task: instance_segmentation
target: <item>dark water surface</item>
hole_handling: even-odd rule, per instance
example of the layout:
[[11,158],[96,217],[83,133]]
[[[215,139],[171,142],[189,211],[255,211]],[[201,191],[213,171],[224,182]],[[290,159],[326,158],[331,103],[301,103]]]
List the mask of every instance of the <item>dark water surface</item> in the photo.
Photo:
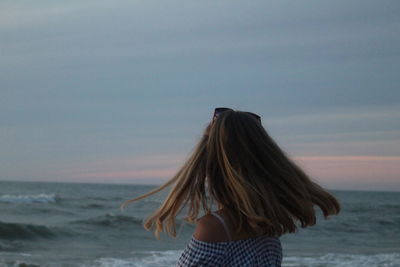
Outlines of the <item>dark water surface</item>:
[[[119,211],[119,206],[123,201],[151,190],[155,186],[126,185],[54,183],[8,182],[0,182],[0,266],[113,266],[117,267],[140,266],[173,266],[187,243],[194,228],[190,225],[185,223],[176,239],[165,237],[160,241],[156,240],[151,232],[145,231],[142,226],[142,220],[158,207],[167,192],[157,195],[128,206],[124,212]],[[281,236],[284,258],[282,266],[400,266],[400,192],[331,191],[341,201],[342,211],[338,216],[333,216],[326,220],[318,213],[317,225],[304,229],[300,229],[298,233]]]

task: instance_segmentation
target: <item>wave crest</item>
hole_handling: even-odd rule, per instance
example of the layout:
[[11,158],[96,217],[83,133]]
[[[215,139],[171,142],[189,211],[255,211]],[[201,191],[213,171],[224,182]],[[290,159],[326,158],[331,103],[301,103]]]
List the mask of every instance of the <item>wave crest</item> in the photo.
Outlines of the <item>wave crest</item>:
[[33,195],[8,195],[8,194],[0,196],[0,203],[51,203],[56,203],[56,196],[53,192],[53,194],[49,194],[41,193],[43,194]]
[[134,217],[129,216],[121,215],[106,214],[106,215],[90,218],[82,220],[73,221],[72,223],[77,224],[83,224],[99,226],[108,227],[113,227],[128,226],[133,224],[136,225],[141,225],[142,223],[142,219]]
[[53,238],[56,234],[52,230],[45,226],[39,225],[28,224],[18,223],[10,223],[0,222],[0,239],[6,239],[10,240],[21,239],[47,238]]

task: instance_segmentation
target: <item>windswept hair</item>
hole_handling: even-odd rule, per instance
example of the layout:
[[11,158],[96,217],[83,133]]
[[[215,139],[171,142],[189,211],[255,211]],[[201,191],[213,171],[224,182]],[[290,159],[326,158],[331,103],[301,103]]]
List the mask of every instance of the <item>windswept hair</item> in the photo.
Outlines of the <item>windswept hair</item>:
[[176,216],[187,206],[186,222],[195,222],[201,210],[206,214],[211,213],[211,206],[213,202],[225,208],[236,231],[264,234],[271,236],[280,236],[286,233],[292,233],[297,231],[296,223],[300,222],[302,228],[314,225],[316,221],[315,205],[321,209],[326,220],[329,215],[339,214],[340,204],[334,196],[316,183],[284,153],[266,131],[259,121],[253,116],[246,112],[229,110],[222,113],[215,121],[208,124],[199,142],[184,164],[172,178],[164,184],[152,191],[139,197],[127,201],[122,204],[121,208],[127,204],[147,197],[173,185],[163,204],[143,223],[146,230],[154,230],[155,236],[159,237],[160,232],[166,231],[171,236],[176,236]]

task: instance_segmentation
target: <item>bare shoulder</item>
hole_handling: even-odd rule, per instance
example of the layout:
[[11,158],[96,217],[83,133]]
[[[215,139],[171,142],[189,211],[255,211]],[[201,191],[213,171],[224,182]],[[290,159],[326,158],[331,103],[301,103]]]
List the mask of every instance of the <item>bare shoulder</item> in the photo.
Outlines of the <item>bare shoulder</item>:
[[207,214],[197,220],[196,225],[196,227],[195,231],[193,235],[197,240],[208,242],[224,242],[228,241],[228,238],[226,234],[223,226],[219,220],[214,216],[211,214]]

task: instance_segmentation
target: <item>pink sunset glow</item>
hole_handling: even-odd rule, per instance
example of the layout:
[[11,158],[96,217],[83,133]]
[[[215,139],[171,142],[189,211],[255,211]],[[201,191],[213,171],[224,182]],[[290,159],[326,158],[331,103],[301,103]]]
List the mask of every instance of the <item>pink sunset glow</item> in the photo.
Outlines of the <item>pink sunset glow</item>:
[[170,169],[152,170],[143,170],[121,171],[115,171],[107,172],[91,173],[83,174],[79,177],[82,178],[105,178],[110,179],[121,178],[123,179],[130,178],[134,179],[139,178],[151,178],[170,177],[177,171],[174,167]]
[[[351,189],[362,184],[365,185],[360,189],[378,188],[384,187],[379,185],[389,185],[395,189],[399,189],[400,173],[400,156],[294,156],[293,160],[316,181],[329,188],[336,189]],[[119,182],[134,183],[138,182],[151,184],[163,182],[172,177],[182,165],[186,159],[186,156],[173,154],[174,155],[165,155],[149,156],[125,159],[94,161],[84,166],[75,166],[75,168],[70,170],[64,170],[64,174],[68,173],[70,177],[73,176],[82,181],[90,181],[100,180],[106,182]]]
[[358,186],[363,185],[363,189],[375,188],[380,189],[390,186],[397,190],[400,188],[400,157],[396,156],[299,156],[294,158],[295,160],[310,176],[328,187],[344,189],[348,186],[351,188]]

